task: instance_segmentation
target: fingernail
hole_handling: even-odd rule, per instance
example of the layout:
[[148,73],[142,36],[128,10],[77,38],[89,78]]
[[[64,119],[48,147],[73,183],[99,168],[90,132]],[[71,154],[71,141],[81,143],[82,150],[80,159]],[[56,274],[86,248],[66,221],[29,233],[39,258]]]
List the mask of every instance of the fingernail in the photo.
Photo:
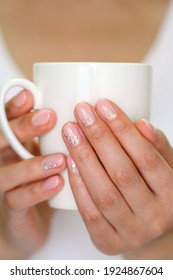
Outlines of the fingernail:
[[44,189],[47,190],[51,190],[57,188],[59,185],[60,180],[58,176],[53,176],[44,181],[43,186]]
[[47,170],[51,170],[59,167],[64,163],[64,159],[63,155],[59,154],[53,154],[55,155],[50,155],[45,158],[44,159],[41,164],[44,169]]
[[153,127],[155,126],[151,124],[148,120],[144,119],[142,119],[142,120],[145,124],[152,134],[156,134],[156,130],[157,131],[155,127]]
[[81,141],[81,137],[78,130],[76,126],[72,124],[67,124],[63,127],[63,131],[65,138],[66,142],[72,146],[74,146],[74,147],[79,145]]
[[26,91],[24,90],[22,91],[18,94],[15,96],[13,101],[15,106],[18,107],[19,107],[23,106],[26,102],[27,98],[26,93]]
[[85,103],[81,103],[76,106],[76,111],[77,115],[83,124],[87,126],[91,126],[93,125],[95,121],[95,117],[89,105]]
[[116,119],[117,115],[117,112],[111,103],[110,101],[109,103],[109,101],[105,99],[102,99],[98,101],[96,106],[101,115],[107,120],[111,120]]
[[70,155],[67,157],[67,164],[70,171],[74,173],[79,174],[79,172],[74,161]]
[[50,114],[50,110],[40,110],[42,111],[38,111],[37,114],[36,112],[32,118],[32,124],[35,126],[39,126],[47,124],[49,121],[51,116]]

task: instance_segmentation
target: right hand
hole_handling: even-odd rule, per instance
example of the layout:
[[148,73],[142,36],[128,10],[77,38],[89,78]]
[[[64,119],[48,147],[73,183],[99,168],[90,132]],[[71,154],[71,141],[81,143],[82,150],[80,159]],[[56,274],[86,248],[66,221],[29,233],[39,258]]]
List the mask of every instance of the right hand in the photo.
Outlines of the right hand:
[[[66,167],[64,154],[54,154],[46,156],[40,156],[38,145],[31,140],[35,137],[42,135],[52,129],[56,122],[56,114],[50,110],[41,110],[33,112],[30,111],[33,105],[33,100],[32,96],[28,91],[24,90],[6,104],[6,111],[11,127],[19,140],[27,146],[29,145],[29,150],[37,156],[28,160],[21,160],[9,146],[1,131],[0,132],[0,259],[22,259],[27,258],[44,244],[49,233],[51,218],[53,210],[47,205],[47,200],[57,194],[63,186],[63,180],[59,173]],[[45,166],[51,163],[53,163],[53,167],[47,169]]]

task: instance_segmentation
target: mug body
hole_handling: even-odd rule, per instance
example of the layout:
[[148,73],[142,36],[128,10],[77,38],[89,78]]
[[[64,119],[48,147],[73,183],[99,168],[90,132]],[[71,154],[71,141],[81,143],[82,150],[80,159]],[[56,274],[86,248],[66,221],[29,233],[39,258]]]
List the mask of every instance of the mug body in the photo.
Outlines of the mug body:
[[[140,63],[113,63],[81,62],[77,63],[38,63],[34,64],[34,82],[41,92],[42,96],[41,100],[42,100],[41,108],[48,108],[52,109],[56,112],[58,121],[55,127],[48,133],[40,138],[40,146],[42,154],[61,152],[67,154],[68,152],[61,135],[62,128],[65,123],[71,121],[75,121],[74,116],[74,109],[76,104],[80,102],[86,102],[95,105],[98,99],[105,98],[112,100],[114,102],[134,121],[141,118],[149,119],[150,107],[151,75],[151,67],[148,65]],[[67,171],[63,171],[63,175],[65,180],[65,185],[61,192],[52,199],[50,201],[50,205],[55,208],[72,209],[77,209],[76,204],[69,185]]]

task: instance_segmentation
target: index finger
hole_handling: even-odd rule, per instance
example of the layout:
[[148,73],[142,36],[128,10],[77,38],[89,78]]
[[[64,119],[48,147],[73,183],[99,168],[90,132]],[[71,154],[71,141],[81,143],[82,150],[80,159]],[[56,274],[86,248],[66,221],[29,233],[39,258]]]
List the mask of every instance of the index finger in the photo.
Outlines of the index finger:
[[30,111],[32,109],[33,105],[33,98],[32,94],[28,91],[27,90],[23,90],[20,92],[6,103],[5,107],[6,111],[7,118],[10,120],[19,116],[25,113]]

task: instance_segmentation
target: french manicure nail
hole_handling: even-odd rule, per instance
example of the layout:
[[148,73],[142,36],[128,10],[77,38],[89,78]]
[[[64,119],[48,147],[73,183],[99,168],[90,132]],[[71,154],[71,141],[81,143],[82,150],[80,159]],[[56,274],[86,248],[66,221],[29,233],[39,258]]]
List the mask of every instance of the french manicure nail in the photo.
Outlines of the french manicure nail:
[[32,120],[32,124],[35,126],[39,126],[47,124],[49,121],[51,116],[50,114],[50,110],[42,110],[37,112],[33,115]]
[[55,155],[50,155],[44,158],[44,159],[41,164],[42,166],[45,170],[49,170],[54,169],[59,167],[63,164],[64,160],[64,159],[63,155],[59,154],[53,154]]
[[110,120],[116,119],[117,115],[117,112],[111,103],[110,101],[109,103],[109,101],[105,99],[102,99],[98,101],[97,104],[97,109],[98,109],[100,113],[105,119]]
[[58,176],[53,176],[47,179],[43,182],[43,188],[46,190],[51,190],[57,188],[59,185],[60,180]]
[[71,124],[66,124],[63,129],[63,134],[64,132],[65,139],[68,143],[69,144],[74,147],[79,145],[81,141],[81,137],[78,130],[76,126],[70,123]]
[[85,103],[81,103],[76,106],[76,112],[79,118],[83,124],[87,126],[91,126],[93,125],[95,121],[95,117],[89,105]]
[[15,106],[18,107],[19,107],[23,106],[26,102],[27,98],[26,93],[26,91],[24,90],[22,91],[14,97],[13,101]]

